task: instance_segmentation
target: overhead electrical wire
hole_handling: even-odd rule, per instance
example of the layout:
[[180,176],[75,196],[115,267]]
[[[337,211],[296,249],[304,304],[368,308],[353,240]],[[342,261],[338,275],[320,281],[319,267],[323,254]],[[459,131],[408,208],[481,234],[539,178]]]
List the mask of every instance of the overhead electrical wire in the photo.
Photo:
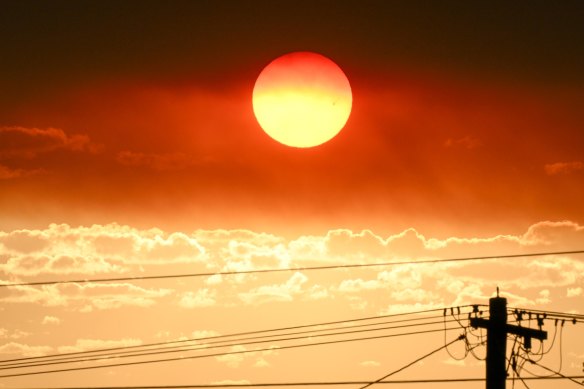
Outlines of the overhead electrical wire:
[[[438,329],[424,330],[393,334],[382,335],[367,337],[343,339],[311,343],[280,346],[276,348],[271,347],[259,349],[244,350],[206,354],[175,357],[171,358],[146,360],[121,363],[65,368],[60,369],[26,372],[0,375],[0,378],[4,378],[44,374],[66,372],[95,369],[137,365],[155,363],[181,361],[189,359],[196,359],[250,353],[298,348],[307,347],[328,345],[360,341],[381,339],[424,334],[440,332],[444,331],[443,327]],[[455,330],[460,330],[459,326],[455,327],[447,328],[446,331]]]
[[[444,309],[442,308],[409,312],[367,317],[324,322],[292,326],[228,334],[203,337],[199,337],[137,345],[113,347],[75,352],[55,354],[43,356],[29,357],[10,359],[0,361],[0,367],[12,364],[18,362],[40,360],[52,358],[59,358],[101,353],[109,353],[127,350],[146,349],[144,348],[163,346],[184,344],[185,343],[234,338],[230,341],[235,341],[243,336],[254,335],[286,331],[306,328],[339,325],[344,325],[349,323],[378,320],[392,319],[425,314],[441,311]],[[441,318],[443,315],[434,315],[404,319],[392,320],[379,323],[369,323],[364,326],[369,326],[393,323],[400,323]],[[470,307],[470,305],[464,305],[456,308],[464,309]],[[358,326],[345,326],[340,328],[349,328]],[[321,331],[319,330],[310,330],[313,331]]]
[[[117,358],[129,358],[181,352],[186,352],[238,346],[243,346],[267,343],[272,342],[285,342],[312,338],[325,337],[353,334],[374,331],[383,331],[418,326],[442,325],[443,320],[424,323],[409,324],[387,327],[336,332],[295,337],[281,338],[283,336],[295,335],[299,333],[292,333],[277,335],[271,335],[248,338],[232,341],[227,340],[203,343],[194,345],[190,347],[180,346],[163,347],[158,349],[145,350],[144,352],[120,352],[109,355],[101,355],[89,357],[66,358],[61,360],[55,359],[49,361],[24,363],[0,366],[0,370],[4,370],[33,367],[52,365],[76,362],[89,362]],[[246,341],[254,338],[263,340]],[[280,338],[264,340],[267,337],[271,338],[280,337]],[[216,344],[228,342],[227,344]],[[308,331],[309,334],[315,331]],[[456,322],[452,320],[449,322]]]
[[[327,336],[341,336],[373,331],[390,330],[409,327],[443,325],[446,318],[444,315],[426,315],[434,312],[447,310],[441,309],[436,309],[388,315],[337,321],[258,331],[250,331],[244,333],[187,339],[191,341],[203,341],[207,343],[197,344],[190,348],[183,348],[174,351],[181,352],[196,351],[218,347],[227,347],[235,345],[242,345],[299,340]],[[106,352],[111,349],[93,350],[89,351],[40,357],[32,357],[1,361],[0,368],[4,370],[11,368],[33,368],[51,364],[89,362],[96,360],[117,357],[124,353],[133,353],[127,357],[135,357],[164,354],[168,351],[162,351],[182,346],[164,347],[166,345],[184,341],[178,341],[160,342],[153,345],[163,346],[156,349],[147,349],[150,345],[143,345],[120,347],[113,349],[119,351],[104,355],[97,355],[98,352]],[[283,349],[335,343],[391,337],[462,329],[466,331],[468,327],[463,324],[458,317],[454,316],[447,323],[457,322],[458,327],[451,327],[422,331],[418,331],[363,338],[346,339],[324,342],[289,345],[277,348]],[[201,358],[233,354],[230,352],[188,356],[175,359],[151,360],[102,366],[104,367],[121,366],[134,364],[162,362],[171,360]],[[273,332],[297,328],[306,328],[324,326],[330,324],[340,324],[344,326],[333,328],[316,328],[304,331],[273,334]],[[456,308],[457,316],[466,315],[465,308],[473,307],[475,310],[475,305],[467,305],[462,307],[450,308],[452,314]],[[353,325],[345,325],[349,323],[353,323],[365,320],[377,320],[391,318],[395,320]],[[58,371],[50,370],[48,371],[27,372],[19,375],[42,374]],[[247,350],[239,353],[273,350],[269,349]],[[388,327],[362,329],[366,327],[379,326],[393,324]],[[312,334],[307,336],[300,336],[289,338],[281,338],[285,336],[295,335]],[[418,317],[402,318],[406,316],[421,315],[425,316]],[[249,340],[271,338],[260,341],[249,341]],[[86,366],[79,369],[99,368]],[[136,351],[127,351],[135,348],[142,348]],[[212,343],[220,345],[209,347]],[[247,336],[251,335],[265,334],[260,336]],[[264,335],[270,332],[273,335]]]
[[48,281],[8,283],[0,284],[0,287],[37,286],[52,285],[58,284],[115,282],[181,278],[194,277],[224,276],[250,274],[271,273],[299,271],[310,271],[340,269],[374,267],[383,267],[403,265],[433,264],[459,262],[502,259],[546,256],[553,255],[567,255],[584,254],[584,250],[574,250],[572,251],[563,251],[531,253],[482,256],[439,259],[434,259],[407,261],[400,261],[360,264],[332,265],[307,267],[260,269],[255,270],[196,273],[190,273],[166,275],[142,276],[110,278]]
[[[440,308],[378,316],[326,322],[257,331],[251,331],[235,334],[214,336],[203,338],[194,338],[185,340],[162,342],[147,344],[71,353],[55,354],[47,356],[22,358],[0,361],[0,369],[5,370],[18,368],[22,369],[39,367],[51,364],[89,362],[101,359],[118,358],[123,354],[128,353],[127,357],[137,357],[164,354],[169,349],[183,347],[172,351],[181,352],[197,351],[217,347],[227,347],[235,345],[240,345],[300,340],[325,336],[343,336],[372,331],[391,330],[410,327],[430,326],[442,324],[444,320],[436,321],[440,316],[431,314],[444,309]],[[346,342],[406,335],[439,331],[444,329],[434,329],[429,330],[392,334],[366,338],[340,339],[328,342],[288,345],[278,347],[279,349]],[[183,356],[177,359],[198,358],[233,354],[224,352],[207,355]],[[186,341],[203,341],[207,343],[193,345],[190,349],[181,345]],[[50,371],[29,371],[21,374],[42,374]],[[150,363],[167,361],[159,360],[136,361],[140,363]],[[310,330],[284,333],[281,332],[302,328]],[[362,322],[366,320],[375,322],[352,325],[347,324]],[[300,334],[312,334],[307,336],[283,337]],[[470,304],[456,308],[457,310],[469,308]],[[314,328],[335,325],[337,328]],[[266,339],[271,339],[260,341],[248,341],[255,339]],[[220,344],[216,346],[209,347],[211,343]],[[254,352],[258,350],[247,350],[243,352]],[[363,327],[377,327],[364,329]],[[261,336],[248,336],[261,334]],[[134,361],[128,364],[136,364]],[[3,376],[15,376],[10,374]],[[447,328],[452,330],[457,328]],[[81,369],[89,368],[86,366]]]
[[[539,317],[545,319],[562,319],[569,320],[574,323],[578,322],[580,323],[584,322],[584,314],[580,314],[561,312],[548,311],[542,310],[530,309],[515,307],[507,307],[508,312],[514,314],[518,313],[525,314],[532,314],[533,318]],[[522,320],[528,320],[527,318]]]
[[[230,337],[230,335],[220,336],[212,336],[205,338],[199,338],[185,339],[178,341],[171,341],[166,344],[172,344],[180,341],[181,344],[170,346],[161,346],[154,348],[149,348],[151,345],[128,346],[128,348],[142,348],[142,350],[132,350],[112,352],[105,355],[105,358],[111,358],[121,356],[135,356],[143,354],[132,354],[139,352],[157,350],[171,350],[183,347],[184,349],[178,351],[189,351],[192,349],[184,347],[200,346],[200,348],[209,348],[208,345],[226,343],[226,345],[212,346],[215,347],[228,347],[232,345],[237,345],[246,340],[261,339],[320,332],[336,330],[340,328],[327,328],[280,334],[266,335],[231,339],[221,340],[214,340],[198,343],[202,341],[218,338]],[[93,356],[100,356],[99,352],[103,352],[103,350],[89,350],[81,352],[73,353],[54,354],[46,356],[23,358],[18,362],[19,359],[2,361],[0,363],[0,371],[6,367],[27,365],[33,363],[30,359],[42,359],[54,361],[69,360],[75,360],[89,354],[93,354]],[[418,318],[388,322],[372,323],[353,326],[339,327],[345,329],[375,326],[399,322],[417,321],[424,318]],[[352,332],[360,332],[391,329],[435,324],[438,322],[432,322],[428,323],[420,323],[378,328]],[[190,346],[182,343],[186,341],[193,342],[197,342]],[[339,335],[334,333],[318,335],[323,336]],[[70,356],[73,354],[82,354],[75,356]],[[274,339],[271,341],[277,341],[281,339]],[[24,362],[22,360],[29,360]]]
[[530,389],[530,387],[526,384],[525,380],[521,375],[517,374],[517,379],[518,377],[521,382],[522,382],[526,389]]
[[[528,328],[534,324],[541,329],[544,324],[545,320],[554,320],[554,334],[550,346],[546,349],[541,340],[539,350],[535,351],[524,342],[518,342],[520,335],[508,336],[506,338],[514,340],[510,355],[507,368],[512,367],[513,374],[519,378],[525,387],[530,388],[525,381],[526,377],[521,376],[523,371],[538,378],[551,378],[555,376],[560,376],[565,377],[560,372],[562,368],[563,355],[562,346],[563,332],[565,323],[571,319],[574,324],[579,323],[573,315],[562,312],[539,311],[535,312],[529,310],[511,309],[509,310],[513,315],[517,323],[527,322]],[[556,371],[539,364],[543,357],[551,351],[559,336],[559,367]],[[546,375],[540,375],[528,370],[524,365],[528,362],[537,365],[551,373]],[[584,386],[584,382],[579,382],[574,379],[570,379],[580,385]]]
[[[155,343],[50,355],[46,356],[21,358],[0,361],[0,370],[36,368],[43,366],[70,363],[92,362],[100,360],[124,357],[141,357],[176,352],[187,352],[254,344],[294,341],[324,337],[351,335],[374,331],[382,331],[425,326],[444,325],[444,328],[388,334],[377,336],[334,340],[321,342],[275,346],[277,350],[377,339],[464,329],[463,339],[465,338],[469,327],[461,322],[460,316],[472,313],[460,311],[471,306],[476,313],[478,306],[484,307],[485,305],[472,304],[458,307],[433,309],[395,314],[336,321],[230,334]],[[274,351],[274,345],[268,348],[184,356],[173,358],[133,361],[126,363],[104,364],[96,366],[86,366],[0,375],[1,378],[113,367],[213,357],[262,351]],[[541,366],[530,356],[542,356],[550,351],[551,347],[547,351],[543,349],[534,353],[520,347],[525,355],[516,355],[522,359],[519,369],[513,368],[519,379],[523,380],[519,373],[524,363],[528,361]],[[577,316],[561,312],[538,311],[536,318],[540,325],[540,320],[551,319],[555,317],[565,317],[566,319],[555,319],[556,329],[559,321],[563,325],[567,319]],[[329,326],[331,325],[343,325],[335,328],[320,328],[284,333],[274,333],[304,328]],[[433,315],[403,319],[398,317],[427,314],[443,310],[443,315]],[[378,322],[352,325],[346,324],[371,320],[381,320],[390,318],[395,319]],[[182,342],[206,342],[184,347]],[[452,319],[446,320],[446,312],[450,309]],[[446,327],[446,324],[457,322],[458,327]],[[383,325],[391,326],[378,328],[363,328]],[[476,348],[467,343],[467,351]],[[553,373],[565,377],[559,373],[542,366]],[[552,378],[552,376],[537,376],[537,378]],[[512,322],[519,322],[523,319],[515,318]],[[562,328],[560,328],[560,345],[562,336]],[[438,321],[432,321],[440,317],[443,319]],[[478,311],[481,315],[488,312]],[[451,342],[441,348],[447,348]],[[523,313],[534,312],[524,310]],[[458,313],[454,315],[455,308]]]
[[518,368],[516,359],[517,355],[513,353],[517,344],[518,337],[515,337],[515,340],[512,349],[511,355],[508,359],[506,356],[507,363],[508,361],[507,368],[507,377],[509,377],[508,371],[510,366],[512,369],[513,375],[511,378],[513,383],[512,388],[513,389],[515,388],[515,381],[520,380],[526,389],[530,389],[526,382],[525,383],[525,378],[521,376],[520,372],[521,368]]
[[506,309],[512,309],[523,310],[521,311],[536,313],[545,314],[549,316],[566,318],[570,318],[574,317],[579,318],[583,318],[584,320],[584,314],[569,313],[565,312],[561,312],[545,310],[540,310],[529,308],[530,309],[525,308],[515,307],[509,307]]
[[[18,389],[204,389],[225,388],[243,388],[266,387],[272,387],[333,386],[348,385],[352,386],[369,384],[369,381],[317,381],[315,382],[287,382],[265,383],[237,383],[215,384],[167,385],[151,385],[129,386],[79,386],[57,387],[39,387],[19,388]],[[381,381],[375,384],[385,385],[404,384],[454,383],[483,382],[487,380],[483,377],[469,377],[465,378],[440,378],[418,379],[390,380]],[[578,376],[532,377],[524,377],[523,380],[527,381],[550,380],[554,381],[559,380],[584,379],[584,375]],[[506,381],[514,381],[519,380],[519,378],[508,377]],[[3,389],[16,389],[17,388],[3,387]]]
[[[465,339],[469,327],[460,321],[460,316],[472,313],[461,311],[472,306],[474,313],[478,305],[473,304],[459,307],[434,309],[388,315],[327,322],[256,331],[251,331],[233,334],[147,344],[51,355],[47,356],[22,358],[0,361],[0,370],[15,369],[27,369],[56,364],[75,363],[74,367],[46,370],[38,370],[0,375],[3,378],[116,367],[203,358],[306,347],[432,333],[445,331],[464,330],[462,335],[419,359],[373,382],[366,382],[364,388],[376,383],[388,383],[385,379],[459,340]],[[359,333],[390,330],[435,325],[445,326],[444,328],[394,333],[368,337],[354,337],[347,339],[339,339],[317,342],[271,346],[267,348],[189,355],[171,358],[141,360],[123,363],[104,364],[89,366],[78,366],[83,362],[91,362],[104,359],[125,357],[140,357],[163,354],[170,352],[186,352],[228,347],[236,345],[245,345],[304,340],[318,337],[354,335]],[[539,351],[534,354],[529,350],[522,349],[525,355],[516,355],[522,358],[522,364],[518,366],[514,365],[513,369],[517,376],[507,380],[521,380],[524,386],[528,388],[525,380],[540,379],[567,379],[584,386],[584,384],[575,380],[584,377],[574,376],[566,376],[541,365],[530,357],[540,355]],[[523,363],[528,361],[553,373],[553,376],[521,377],[520,373]],[[176,344],[186,341],[205,341],[188,347]],[[351,325],[350,324],[367,320],[386,320],[377,322]],[[313,329],[283,333],[274,333],[311,327]],[[570,315],[562,312],[554,312],[550,314],[565,317]],[[550,318],[547,311],[540,311],[539,314],[546,318]],[[453,316],[446,321],[446,314],[448,308]],[[337,328],[313,328],[331,325],[337,325]],[[438,311],[443,311],[443,315],[427,315]],[[401,316],[425,315],[421,317],[401,318]],[[454,327],[445,327],[454,321],[459,325]],[[559,322],[564,323],[567,319],[556,319],[556,327]],[[445,380],[442,382],[464,382],[456,380]],[[214,387],[194,385],[185,387]],[[364,328],[390,325],[391,326],[378,328]],[[466,341],[467,349],[474,348]],[[542,349],[541,354],[551,351]],[[415,380],[419,383],[432,381]],[[282,386],[286,384],[274,384],[274,386]],[[405,383],[410,381],[391,381]],[[513,320],[509,322],[520,322],[520,320]],[[97,354],[109,351],[109,354]],[[273,384],[256,384],[268,386]],[[454,315],[455,308],[458,313]],[[292,335],[304,335],[290,337]]]
[[[568,320],[575,324],[580,322],[569,314],[561,312],[537,311],[537,313],[530,311],[514,309],[512,312],[516,320],[521,323],[527,321],[530,328],[533,320],[541,330],[546,320],[554,320],[554,334],[551,343],[547,349],[544,346],[544,342],[540,340],[539,349],[535,351],[529,347],[518,345],[517,352],[512,348],[512,356],[513,366],[518,376],[524,371],[534,376],[543,377],[534,373],[525,368],[525,364],[529,361],[533,364],[537,363],[542,360],[545,355],[550,353],[559,336],[559,366],[557,370],[561,372],[563,360],[563,332],[565,325]],[[514,335],[516,345],[518,336]],[[527,315],[527,318],[523,317]]]
[[[69,363],[89,362],[106,359],[125,357],[137,357],[162,354],[170,352],[187,352],[220,347],[221,348],[237,345],[243,345],[298,340],[326,336],[340,336],[372,331],[393,330],[401,328],[438,325],[444,323],[443,319],[438,321],[431,321],[442,317],[438,315],[429,316],[425,314],[442,310],[441,308],[421,311],[337,321],[258,331],[253,331],[237,334],[213,336],[204,338],[194,338],[185,340],[162,342],[151,344],[130,346],[71,353],[55,354],[46,356],[22,358],[0,361],[0,370],[31,368],[50,365]],[[336,328],[314,329],[306,331],[273,334],[274,332],[297,328],[320,327],[333,324],[344,325]],[[393,320],[348,326],[345,324],[369,320],[378,320],[381,319],[393,319]],[[190,347],[176,344],[185,341],[205,341],[205,343],[198,343]],[[395,324],[389,327],[352,330],[357,328],[386,325]],[[281,337],[308,333],[313,335],[288,338]],[[254,336],[249,338],[248,334],[261,334],[272,333],[272,335]],[[403,319],[404,316],[411,316],[424,314],[425,316]],[[268,340],[247,342],[242,342],[254,339],[264,339],[273,338]],[[455,308],[459,311],[471,306],[467,305]],[[227,343],[209,347],[210,344]],[[169,351],[161,351],[177,348],[181,349]],[[319,332],[328,332],[323,334],[314,334]],[[174,346],[164,346],[169,344],[175,344]],[[391,334],[398,336],[406,334]],[[418,331],[419,334],[427,331]],[[153,346],[157,348],[147,349]],[[96,354],[110,352],[107,354]],[[447,328],[451,330],[456,328]]]
[[[573,382],[581,386],[584,386],[584,382],[580,382],[573,378],[564,375],[557,371],[551,369],[543,365],[542,365],[536,361],[529,359],[527,361],[542,368],[562,378],[568,379]],[[550,378],[552,377],[548,377],[546,378]],[[577,377],[580,378],[582,377]]]
[[360,389],[366,389],[366,388],[382,381],[387,378],[400,372],[420,361],[447,347],[452,344],[465,338],[464,333],[454,340],[426,354],[407,364],[402,367],[397,369],[386,375],[373,382],[371,382],[361,387]]
[[[376,381],[365,383],[365,387],[375,383],[388,383],[383,380],[459,340],[466,338],[468,328],[453,314],[453,319],[449,319],[449,323],[456,322],[459,326],[388,334],[369,337],[329,340],[321,342],[295,344],[257,349],[231,351],[198,355],[181,356],[176,358],[153,359],[134,361],[125,363],[105,364],[94,366],[78,366],[60,369],[28,371],[19,373],[0,375],[3,378],[104,368],[183,360],[224,356],[229,355],[307,347],[385,338],[432,333],[445,331],[464,330],[463,334],[456,339],[442,346],[438,349]],[[242,345],[310,339],[321,336],[336,336],[380,330],[387,330],[418,326],[432,326],[445,323],[446,317],[443,313],[441,321],[432,321],[440,316],[435,315],[381,322],[325,329],[314,329],[300,332],[268,335],[235,339],[217,340],[195,345],[203,348],[175,350],[183,352],[205,350],[216,347],[226,347],[236,345]],[[30,361],[13,368],[33,368],[51,364],[91,362],[95,360],[117,357],[115,352],[110,355],[92,355],[97,358],[83,360],[84,354],[93,352],[69,353],[72,354],[82,354],[67,360],[46,359],[34,362]],[[524,386],[528,387],[524,380],[539,379],[568,379],[584,386],[575,379],[582,378],[577,376],[565,376],[542,365],[530,358],[530,353],[526,350],[522,350],[527,353],[522,358],[524,363],[528,361],[554,373],[554,376],[521,377],[519,373],[521,367],[512,366],[517,377],[507,378],[512,381],[521,380]],[[373,320],[385,317],[373,317],[314,324],[259,331],[252,331],[244,333],[209,337],[196,339],[200,340],[242,336],[272,332],[298,328],[316,327],[328,324],[344,324],[366,320]],[[429,310],[389,315],[384,316],[395,318],[401,316],[425,314],[445,310],[442,308]],[[166,353],[155,349],[137,351],[147,351],[149,353],[128,355],[128,357],[139,357],[145,355],[156,355]],[[472,307],[476,311],[475,305],[467,305],[450,309],[452,313],[457,309],[457,316],[466,315],[461,309]],[[389,324],[399,324],[390,327],[362,329],[366,327]],[[248,342],[241,342],[245,340],[266,338],[267,337],[276,339]],[[280,337],[307,333],[311,335],[288,338]],[[0,366],[0,370],[9,369],[8,361],[1,361],[5,364]],[[63,357],[64,353],[43,357],[46,358]],[[227,344],[209,347],[208,344],[231,342]],[[126,348],[141,347],[146,347],[150,345],[129,346]],[[177,341],[156,343],[160,345],[177,342]],[[342,329],[351,331],[334,332]],[[330,333],[313,334],[326,331]],[[92,351],[102,352],[106,349]],[[355,328],[362,328],[359,330],[351,330]],[[411,324],[416,321],[424,322]],[[124,349],[123,346],[115,349]],[[20,361],[27,359],[21,357]]]

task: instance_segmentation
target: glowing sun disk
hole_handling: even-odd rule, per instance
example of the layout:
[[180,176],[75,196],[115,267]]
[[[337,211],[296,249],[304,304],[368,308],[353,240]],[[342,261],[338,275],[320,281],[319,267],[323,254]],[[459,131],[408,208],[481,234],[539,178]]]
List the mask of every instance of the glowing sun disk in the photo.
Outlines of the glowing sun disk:
[[296,52],[278,58],[266,66],[256,81],[253,94],[253,103],[254,113],[260,125],[269,136],[281,143],[295,147],[312,147],[327,142],[338,134],[347,122],[351,110],[352,98],[350,85],[342,70],[331,60],[319,54],[306,52]]

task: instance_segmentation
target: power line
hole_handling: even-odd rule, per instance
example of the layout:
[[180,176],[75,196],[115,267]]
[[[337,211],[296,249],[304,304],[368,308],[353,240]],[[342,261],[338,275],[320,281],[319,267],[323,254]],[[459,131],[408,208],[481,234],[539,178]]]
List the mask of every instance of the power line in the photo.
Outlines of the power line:
[[[274,348],[268,347],[268,348],[249,350],[245,350],[199,355],[184,356],[162,359],[139,361],[111,364],[105,364],[94,366],[89,366],[38,371],[0,375],[0,378],[4,378],[54,373],[66,372],[114,367],[118,367],[136,365],[165,362],[172,362],[190,359],[196,359],[249,353],[268,351],[274,351]],[[359,341],[380,339],[404,336],[416,335],[455,330],[460,330],[459,326],[450,328],[415,331],[403,333],[374,336],[370,337],[343,339],[304,344],[300,344],[277,347],[276,350],[291,349],[305,347],[328,345],[336,344]]]
[[[227,347],[235,345],[240,345],[242,341],[257,339],[274,338],[270,341],[286,340],[275,338],[278,337],[303,334],[337,330],[329,328],[270,335],[266,335],[222,340],[209,341],[202,343],[197,343],[191,346],[182,344],[170,346],[162,346],[154,348],[146,348],[150,345],[133,346],[128,347],[142,347],[144,350],[133,350],[113,352],[108,354],[96,354],[101,350],[92,350],[70,354],[82,354],[77,356],[66,356],[69,354],[55,354],[47,356],[32,357],[22,359],[42,359],[50,361],[63,361],[67,362],[78,361],[87,361],[78,359],[88,354],[94,354],[93,357],[102,357],[90,359],[93,360],[106,359],[116,357],[134,357],[148,354],[138,354],[139,352],[159,350],[173,350],[179,348],[183,348],[176,351],[187,351],[196,350],[200,348],[208,348]],[[376,328],[367,330],[344,332],[349,333],[362,332],[428,325],[442,323],[443,321],[435,322],[411,324],[388,327]],[[36,362],[33,361],[5,363],[3,360],[0,364],[0,370],[18,367],[28,367]],[[343,329],[348,329],[366,327],[393,323],[391,322],[380,322],[353,326],[341,327]],[[324,336],[331,336],[345,333],[330,333],[326,334],[315,335],[309,337]],[[197,341],[218,338],[222,336],[201,338]],[[401,320],[397,322],[420,320],[416,319]],[[208,347],[209,345],[227,343],[223,345]],[[456,320],[449,320],[449,324]],[[200,346],[197,348],[191,348],[196,346]],[[175,343],[174,341],[167,344]],[[249,342],[252,343],[260,343],[258,342]]]
[[584,382],[580,382],[573,378],[568,377],[564,375],[557,371],[551,369],[545,366],[538,363],[538,362],[531,359],[528,359],[529,362],[538,366],[558,376],[569,380],[579,385],[584,386]]
[[[323,329],[311,329],[306,331],[247,337],[240,337],[249,334],[263,334],[290,329],[315,327],[332,324],[343,324],[368,320],[376,320],[386,318],[394,318],[441,311],[446,311],[442,308],[421,311],[337,321],[258,331],[253,331],[237,334],[224,335],[189,339],[134,346],[130,346],[64,354],[57,354],[41,357],[32,357],[0,361],[0,370],[23,368],[31,368],[43,366],[70,363],[89,362],[117,357],[137,357],[163,354],[171,352],[189,352],[204,349],[229,347],[235,345],[246,345],[263,343],[288,341],[327,336],[335,336],[419,326],[444,325],[448,323],[457,322],[462,329],[466,327],[455,318],[446,321],[444,316],[441,321],[428,321],[439,318],[444,315],[436,315],[357,325]],[[177,345],[147,349],[147,347],[162,346],[181,343],[187,341],[205,341],[192,347]],[[394,325],[388,327],[354,330],[357,328],[395,324],[404,322],[409,324]],[[455,308],[459,313],[466,314],[458,309],[460,308],[476,307],[474,305],[467,305],[461,307],[449,308],[453,313]],[[314,335],[282,338],[284,336],[296,335],[310,333]],[[118,352],[102,355],[97,354],[117,349]],[[249,340],[273,338],[268,340],[256,341]],[[135,351],[118,351],[120,350],[137,350]],[[424,322],[411,324],[416,321]],[[314,334],[318,332],[325,332],[327,333]],[[454,328],[445,328],[449,331]],[[220,344],[215,346],[209,346],[213,344]],[[150,361],[141,361],[146,363]],[[334,331],[344,330],[339,332]]]
[[528,309],[516,307],[508,307],[509,311],[514,314],[532,314],[536,316],[539,315],[546,316],[543,318],[551,319],[555,318],[562,319],[567,319],[572,320],[576,322],[584,322],[584,314],[580,314],[560,312],[542,310]]
[[[373,320],[394,318],[443,311],[444,307],[443,308],[431,309],[393,314],[360,318],[308,324],[261,330],[251,331],[222,335],[184,339],[172,341],[159,342],[140,345],[125,346],[99,349],[75,352],[55,354],[45,356],[29,357],[4,360],[0,361],[0,366],[16,362],[28,361],[63,357],[67,357],[116,351],[129,350],[175,344],[182,344],[190,342],[195,342],[231,338],[235,338],[243,336],[277,332],[307,328],[343,324]],[[429,316],[418,318],[394,320],[393,323],[414,321],[437,318],[443,316]],[[457,308],[467,308],[471,305],[465,305]],[[383,324],[388,324],[387,323],[376,323],[370,325]]]
[[389,377],[402,371],[416,363],[447,347],[452,344],[465,338],[464,334],[454,340],[428,353],[421,357],[390,373],[373,382],[366,384],[359,389],[364,389],[370,386],[380,382]]
[[[265,343],[300,340],[312,338],[354,334],[373,331],[381,331],[418,326],[434,325],[438,324],[442,325],[443,320],[426,323],[420,323],[378,328],[326,333],[295,337],[260,340],[245,342],[236,339],[235,341],[220,341],[198,344],[191,347],[177,346],[148,350],[144,352],[126,352],[129,354],[119,353],[89,357],[66,358],[63,360],[57,360],[0,366],[0,370],[36,367],[77,362],[89,362],[108,359],[119,358],[128,358],[182,352],[196,351],[204,349],[223,348],[237,345],[242,346]],[[274,335],[255,337],[262,339],[267,337],[286,336],[295,334],[290,334]],[[229,344],[215,345],[212,344],[230,342]],[[253,338],[247,338],[242,340],[255,339]],[[455,322],[455,319],[448,322]],[[315,331],[309,331],[310,334]]]
[[433,264],[444,263],[504,259],[509,258],[534,257],[553,255],[584,254],[584,250],[576,250],[572,251],[564,251],[501,255],[495,256],[484,256],[438,259],[433,259],[410,261],[399,261],[364,264],[336,265],[275,269],[264,269],[240,271],[232,271],[209,273],[190,273],[167,275],[145,276],[110,278],[46,281],[0,284],[0,287],[37,286],[61,284],[80,283],[114,282],[180,278],[197,277],[224,276],[249,274],[270,273],[300,271],[308,271],[342,269],[372,267],[382,267],[404,265]]
[[[525,387],[526,389],[530,389],[523,378],[518,370],[516,362],[513,355],[514,351],[515,344],[517,340],[517,335],[515,338],[514,346],[513,344],[511,355],[511,358],[507,358],[508,365],[507,366],[507,372],[510,366],[512,369],[514,375],[513,379],[519,379]],[[514,387],[514,380],[513,382],[513,389]]]
[[[156,385],[126,386],[72,387],[41,387],[19,388],[18,389],[202,389],[225,388],[242,388],[265,387],[315,386],[353,385],[361,385],[368,384],[368,381],[319,381],[315,382],[290,382],[268,383],[252,383],[230,384],[203,384],[181,385]],[[471,377],[467,378],[458,378],[442,379],[438,378],[424,379],[396,380],[391,380],[381,381],[375,384],[384,384],[388,385],[397,384],[415,384],[438,383],[455,383],[478,382],[484,382],[486,378]],[[522,379],[526,381],[545,380],[584,379],[584,375],[579,376],[549,377],[525,377]],[[515,377],[508,377],[507,381],[515,381],[520,379]],[[7,387],[3,389],[16,389]]]
[[530,389],[528,385],[526,383],[524,379],[524,378],[519,375],[517,375],[517,379],[518,377],[521,382],[522,382],[526,389]]

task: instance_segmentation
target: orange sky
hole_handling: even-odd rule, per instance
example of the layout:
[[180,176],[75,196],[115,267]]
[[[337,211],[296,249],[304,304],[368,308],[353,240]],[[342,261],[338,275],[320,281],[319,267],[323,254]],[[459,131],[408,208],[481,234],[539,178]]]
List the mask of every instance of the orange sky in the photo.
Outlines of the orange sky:
[[[155,226],[164,218],[168,226],[181,229],[229,227],[284,231],[296,234],[307,228],[374,228],[389,231],[414,225],[429,232],[500,231],[512,232],[538,220],[582,220],[584,209],[578,200],[582,194],[582,123],[577,88],[510,84],[448,74],[436,75],[396,70],[389,75],[349,73],[354,91],[354,109],[346,127],[335,140],[313,149],[299,150],[284,147],[267,137],[255,121],[250,104],[254,78],[235,80],[231,88],[215,90],[186,82],[178,86],[140,80],[95,82],[60,90],[50,99],[12,107],[2,129],[2,155],[4,196],[11,199],[0,204],[6,217],[1,224],[10,228],[59,222],[85,223],[110,221]],[[285,231],[278,221],[292,217],[299,228]]]
[[[0,282],[259,269],[430,258],[443,258],[584,249],[584,124],[582,3],[566,1],[562,5],[495,2],[486,7],[479,4],[369,1],[201,2],[46,3],[22,2],[7,4],[0,17],[0,32],[8,37],[0,45]],[[326,272],[148,282],[0,289],[0,359],[176,339],[194,334],[228,333],[487,302],[499,285],[514,306],[582,313],[584,281],[582,255],[563,255],[514,261]],[[0,380],[0,387],[161,384],[208,383],[230,380],[242,382],[375,379],[444,343],[443,335],[326,350],[255,353],[246,357],[173,364],[150,370],[131,368]],[[269,138],[256,123],[252,107],[252,88],[262,68],[279,55],[300,50],[314,51],[333,59],[347,74],[353,93],[353,111],[344,129],[331,142],[309,149],[289,148]],[[472,358],[455,363],[444,353],[404,377],[482,375],[484,366]],[[564,342],[567,374],[579,374],[583,360],[581,328],[573,327]],[[559,354],[552,354],[550,364],[556,367]]]

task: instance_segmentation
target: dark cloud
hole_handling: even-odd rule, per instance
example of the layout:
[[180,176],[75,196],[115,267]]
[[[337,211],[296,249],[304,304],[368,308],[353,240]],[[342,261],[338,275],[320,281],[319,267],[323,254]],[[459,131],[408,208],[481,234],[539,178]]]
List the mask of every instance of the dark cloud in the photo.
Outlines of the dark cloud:
[[575,172],[584,170],[584,163],[580,161],[573,161],[571,162],[559,162],[547,164],[544,167],[545,173],[551,176],[556,175],[562,175],[569,174]]
[[43,129],[35,128],[28,128],[16,126],[5,126],[0,128],[0,158],[34,158],[39,154],[59,150],[66,150],[80,152],[85,151],[96,152],[100,148],[91,142],[87,135],[67,135],[62,129],[52,128]]

